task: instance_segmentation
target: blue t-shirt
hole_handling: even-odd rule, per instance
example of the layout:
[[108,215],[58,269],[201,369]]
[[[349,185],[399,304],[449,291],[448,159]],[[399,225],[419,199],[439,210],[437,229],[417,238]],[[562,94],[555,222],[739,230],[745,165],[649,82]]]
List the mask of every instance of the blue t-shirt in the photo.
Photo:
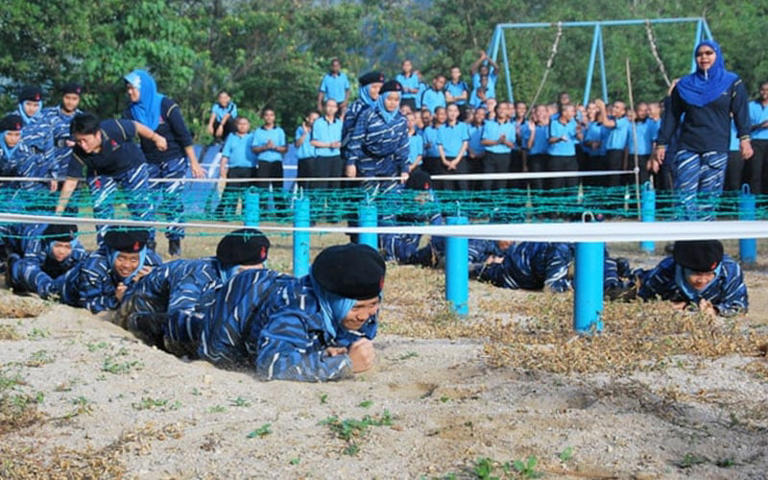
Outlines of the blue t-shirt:
[[[439,128],[437,141],[438,145],[442,145],[446,158],[453,158],[457,156],[463,145],[463,143],[469,141],[469,128],[465,122],[458,122],[454,125],[450,126],[447,124],[443,125]],[[468,151],[465,151],[464,156],[468,155]]]
[[469,125],[469,136],[470,134],[469,146],[471,153],[478,156],[484,154],[486,147],[482,144],[481,140],[483,135],[484,125],[479,126],[473,125]]
[[439,157],[438,144],[438,132],[439,128],[435,128],[434,126],[428,126],[423,130],[422,134],[423,144],[424,144],[425,156],[430,157]]
[[222,107],[219,103],[214,103],[211,109],[211,113],[213,113],[216,117],[216,122],[221,122],[224,115],[229,114],[232,120],[238,117],[237,107],[234,102],[230,101],[226,107]]
[[[311,131],[305,138],[302,144],[298,147],[297,152],[297,159],[315,158],[315,147],[311,145]],[[304,132],[304,128],[300,125],[297,129],[295,135],[296,140],[300,139]]]
[[[460,81],[455,84],[451,81],[449,81],[446,86],[446,92],[454,97],[458,97],[466,92],[469,93],[469,89],[464,81]],[[454,102],[457,105],[464,105],[468,100],[458,100]]]
[[533,144],[529,152],[530,155],[540,155],[547,154],[549,149],[549,125],[536,125],[535,130],[535,136]]
[[[343,122],[339,119],[335,119],[334,122],[329,124],[325,117],[320,117],[314,122],[311,136],[313,140],[319,141],[324,143],[341,142],[342,130],[342,126]],[[315,152],[317,157],[334,157],[340,155],[340,148],[319,147],[315,146]]]
[[[650,119],[647,119],[643,121],[638,121],[634,123],[634,129],[632,129],[630,123],[630,134],[627,141],[630,154],[649,155],[652,153],[652,147],[658,132],[656,122]],[[637,152],[635,152],[635,143],[634,139],[635,131],[637,136]]]
[[615,120],[616,124],[614,127],[606,127],[608,131],[608,135],[606,141],[606,150],[624,150],[627,144],[627,140],[630,134],[631,124],[628,118],[625,116],[620,118],[610,117]]
[[[756,100],[749,103],[749,109],[750,125],[753,126],[761,124],[764,122],[768,121],[768,106],[763,106],[762,101]],[[751,132],[751,138],[757,140],[768,140],[768,128],[760,128]]]
[[[514,143],[516,136],[516,126],[515,122],[507,121],[501,124],[494,120],[486,121],[482,139],[496,141],[503,135],[505,136],[507,141]],[[512,152],[512,148],[504,144],[497,144],[495,145],[486,145],[485,147],[488,152],[499,154],[504,154]]]
[[[263,127],[261,127],[253,132],[253,147],[260,147],[266,145],[270,139],[276,147],[285,146],[285,134],[281,127],[276,126],[268,130]],[[282,160],[283,154],[275,150],[272,149],[266,150],[256,154],[257,161],[272,162],[278,162]]]
[[417,93],[404,92],[401,98],[408,99],[416,99],[420,92],[420,85],[419,78],[415,73],[411,73],[411,75],[406,77],[402,72],[395,77],[396,81],[400,83],[402,87],[411,89],[415,89],[419,90]]
[[737,130],[734,122],[731,118],[731,129],[730,140],[729,151],[736,152],[740,151],[740,141],[738,137]]
[[408,163],[413,165],[417,161],[419,156],[423,156],[423,139],[418,133],[413,135],[409,136],[409,152]]
[[323,77],[318,91],[324,93],[325,99],[333,99],[340,103],[344,101],[346,96],[346,91],[350,88],[350,84],[345,73],[341,72],[336,76],[329,72]]
[[576,134],[576,122],[573,120],[564,125],[559,121],[550,122],[549,131],[549,138],[566,138],[563,140],[549,144],[548,154],[551,156],[575,156]]
[[530,139],[531,133],[530,127],[528,122],[523,122],[520,126],[520,136],[518,144],[523,151],[528,151],[528,143]]
[[437,91],[430,87],[423,92],[421,96],[421,102],[422,108],[428,108],[430,112],[434,114],[436,107],[446,107],[446,102],[445,95],[443,91]]
[[[582,149],[589,157],[605,156],[605,143],[604,141],[607,136],[607,132],[602,123],[593,121],[589,123],[584,135],[582,142]],[[598,142],[599,144],[597,148],[593,149],[591,145],[592,142]]]
[[[487,84],[486,98],[495,98],[495,87],[497,80],[497,75],[492,69],[489,74]],[[473,85],[475,89],[480,88],[481,86],[481,76],[478,72],[473,75]]]
[[246,168],[253,167],[255,163],[255,155],[251,152],[251,147],[253,140],[253,133],[248,133],[242,136],[237,133],[233,133],[228,136],[223,149],[221,155],[228,158],[228,168]]

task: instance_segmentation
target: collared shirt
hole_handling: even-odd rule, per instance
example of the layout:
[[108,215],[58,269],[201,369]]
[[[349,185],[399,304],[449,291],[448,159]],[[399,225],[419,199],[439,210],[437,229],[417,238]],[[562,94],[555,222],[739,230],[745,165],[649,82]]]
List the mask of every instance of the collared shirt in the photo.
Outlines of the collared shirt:
[[[764,106],[760,100],[756,100],[749,103],[749,114],[751,126],[755,126],[768,121],[768,106]],[[762,140],[768,140],[768,128],[762,128],[751,131],[751,139]]]
[[437,129],[433,126],[427,126],[423,131],[422,135],[424,146],[425,152],[425,156],[430,157],[439,157],[438,144],[438,134],[439,126]]
[[408,163],[413,165],[417,161],[419,156],[423,156],[423,152],[424,148],[423,139],[419,134],[415,133],[414,135],[409,135],[409,152]]
[[[324,143],[341,142],[342,130],[342,121],[336,118],[333,123],[329,123],[325,117],[320,117],[314,122],[311,135],[312,140],[320,141]],[[340,148],[319,147],[315,146],[315,153],[317,157],[334,157],[340,155]]]
[[[261,127],[253,133],[253,147],[260,147],[266,145],[270,139],[274,145],[274,146],[279,147],[285,146],[285,134],[281,127],[277,126],[268,129]],[[283,154],[273,149],[260,151],[256,156],[258,161],[273,162],[277,162],[282,161]]]
[[[607,132],[601,122],[594,121],[589,123],[584,135],[582,143],[582,149],[588,156],[593,157],[604,156],[606,152],[605,145],[605,140],[607,136]],[[593,149],[591,145],[594,141],[599,143],[596,149]]]
[[[301,159],[310,158],[314,158],[316,154],[315,147],[311,145],[311,130],[306,136],[302,144],[298,147],[297,152],[297,158]],[[304,127],[300,125],[297,129],[295,135],[296,140],[300,139],[304,133]]]
[[67,171],[67,177],[83,178],[82,171],[85,166],[88,171],[87,175],[116,175],[128,169],[137,167],[145,161],[145,157],[138,145],[132,142],[136,134],[135,122],[128,120],[116,120],[111,119],[100,122],[100,130],[102,138],[101,152],[87,154],[78,146],[74,147]]
[[214,103],[211,109],[211,113],[213,113],[216,117],[216,121],[220,123],[224,116],[224,115],[229,114],[232,120],[238,117],[237,107],[235,103],[230,101],[226,107],[222,107],[219,103]]
[[549,149],[549,124],[544,125],[536,125],[535,130],[535,135],[533,144],[529,151],[529,155],[540,155],[547,154]]
[[470,124],[469,127],[470,140],[469,141],[469,146],[471,153],[478,156],[484,154],[487,147],[481,142],[485,125],[475,126],[477,125]]
[[[465,93],[469,94],[469,89],[467,85],[464,81],[460,81],[455,84],[451,81],[449,81],[446,86],[446,92],[450,94],[454,97],[458,97]],[[463,105],[467,102],[466,98],[465,100],[458,100],[454,102],[457,105]]]
[[323,77],[318,91],[324,93],[325,99],[333,99],[340,103],[345,100],[347,90],[351,87],[348,78],[345,73],[340,72],[336,75],[329,72]]
[[[498,141],[501,136],[504,135],[507,141],[514,143],[516,136],[516,126],[515,122],[507,121],[501,124],[494,120],[486,121],[482,139],[487,140]],[[485,147],[486,151],[493,153],[500,154],[510,153],[512,148],[504,144],[499,143],[495,145],[486,145]]]
[[[410,76],[405,76],[402,72],[395,77],[395,80],[399,82],[403,88],[415,89],[420,90],[419,76],[412,72]],[[404,92],[401,97],[405,99],[409,98],[416,99],[420,92],[413,93],[409,92]]]
[[432,114],[434,113],[436,108],[441,106],[444,107],[446,106],[446,102],[445,95],[443,91],[437,91],[430,87],[424,91],[421,95],[421,104],[423,108],[428,108]]
[[[456,122],[456,124],[451,126],[446,123],[439,128],[438,133],[437,143],[443,146],[446,157],[456,157],[461,149],[464,142],[469,142],[469,129],[466,123],[462,122]],[[464,156],[468,156],[468,151],[465,151]]]
[[228,157],[228,168],[239,168],[243,167],[248,168],[254,166],[255,155],[252,153],[251,148],[253,141],[253,133],[247,133],[242,136],[237,133],[233,133],[228,136],[222,151],[222,157]]
[[631,124],[629,120],[626,116],[619,118],[611,117],[610,118],[614,119],[617,124],[613,127],[606,127],[609,132],[606,141],[606,150],[624,150],[626,147],[631,128]]
[[549,144],[548,153],[552,156],[575,156],[576,132],[576,122],[572,120],[564,125],[558,120],[550,123],[549,128],[549,138],[566,138],[563,140]]
[[[498,76],[492,69],[488,76],[486,98],[495,98],[495,87]],[[473,85],[475,89],[479,88],[481,85],[481,76],[478,72],[473,75]]]
[[[638,121],[634,122],[634,130],[632,127],[630,122],[630,134],[627,139],[629,151],[630,154],[649,155],[652,153],[652,147],[657,135],[657,129],[656,122],[650,119],[646,119],[643,121]],[[635,152],[635,131],[637,136],[637,152]]]

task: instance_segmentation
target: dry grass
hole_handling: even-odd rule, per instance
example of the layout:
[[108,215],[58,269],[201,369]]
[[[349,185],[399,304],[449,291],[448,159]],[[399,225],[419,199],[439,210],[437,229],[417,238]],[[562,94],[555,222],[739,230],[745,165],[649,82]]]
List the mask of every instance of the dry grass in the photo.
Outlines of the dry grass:
[[42,420],[44,417],[43,413],[38,410],[38,399],[25,394],[12,394],[4,393],[0,398],[0,436],[10,432],[26,428]]
[[0,318],[29,318],[38,316],[48,310],[49,306],[45,303],[36,298],[15,296],[7,292],[3,295],[0,301]]
[[14,327],[10,325],[0,325],[0,340],[19,340],[25,337],[21,336]]

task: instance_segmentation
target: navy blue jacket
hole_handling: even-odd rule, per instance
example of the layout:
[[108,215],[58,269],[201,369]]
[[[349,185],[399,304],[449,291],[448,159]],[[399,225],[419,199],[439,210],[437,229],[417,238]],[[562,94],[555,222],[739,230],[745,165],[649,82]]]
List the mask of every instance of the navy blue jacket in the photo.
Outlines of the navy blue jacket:
[[[174,160],[178,158],[186,156],[184,148],[193,145],[193,139],[184,121],[179,104],[165,96],[161,103],[161,113],[160,122],[155,132],[164,137],[167,142],[167,150],[163,151],[158,150],[153,141],[143,138],[140,139],[141,147],[149,163],[159,163],[166,160]],[[123,117],[127,119],[134,120],[129,107],[123,112]]]

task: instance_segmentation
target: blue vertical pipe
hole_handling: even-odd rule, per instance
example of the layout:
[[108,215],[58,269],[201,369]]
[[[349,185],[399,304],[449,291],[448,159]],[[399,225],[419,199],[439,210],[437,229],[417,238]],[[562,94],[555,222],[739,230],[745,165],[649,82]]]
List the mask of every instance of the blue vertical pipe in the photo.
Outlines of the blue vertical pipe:
[[[756,196],[750,192],[750,188],[748,184],[744,184],[740,193],[739,200],[739,219],[745,221],[753,221],[756,217]],[[752,264],[756,263],[757,257],[757,243],[756,239],[739,239],[739,256],[742,263],[747,264]]]
[[[305,231],[293,231],[293,272],[295,277],[301,277],[309,274],[310,240],[310,233]],[[294,227],[299,228],[306,228],[310,227],[310,205],[309,198],[303,197],[295,200],[294,209]]]
[[[501,36],[502,56],[505,66],[506,74],[505,78],[508,95],[508,102],[514,103],[513,89],[511,81],[510,74],[508,56],[506,41],[505,35],[503,30],[501,30]],[[496,71],[497,75],[501,72],[497,72]]]
[[577,333],[591,333],[593,330],[597,332],[602,331],[603,326],[601,318],[603,309],[603,277],[605,244],[601,242],[585,242],[576,244],[575,276],[574,329]]
[[701,21],[702,21],[704,31],[704,35],[706,39],[712,40],[713,38],[711,31],[707,22],[706,23],[706,19],[702,19]]
[[[649,182],[645,182],[642,187],[641,196],[641,222],[655,222],[656,204],[656,196],[655,191]],[[652,241],[641,241],[640,246],[641,250],[647,253],[653,253],[655,249],[655,243]]]
[[[459,237],[449,236],[446,239],[446,265],[445,270],[446,282],[446,299],[450,302],[452,310],[456,313],[462,315],[468,314],[469,267],[468,246],[468,239]],[[468,218],[461,216],[451,216],[446,219],[448,225],[464,225],[468,224]]]
[[[373,204],[365,204],[358,207],[359,226],[362,227],[374,228],[378,226],[377,219],[377,207]],[[378,239],[376,233],[360,233],[358,237],[358,243],[370,246],[376,250],[378,250]]]
[[604,102],[608,103],[608,99],[607,82],[605,65],[604,48],[603,36],[602,29],[600,29],[599,36],[599,42],[598,46],[600,63],[601,81],[602,93]]
[[701,40],[703,24],[700,18],[697,23],[695,36],[694,40],[692,58],[691,69],[691,73],[696,72],[696,47]]
[[245,195],[245,203],[244,207],[245,211],[245,226],[256,227],[260,224],[260,209],[259,205],[260,197],[255,188],[251,187],[247,191]]
[[590,58],[588,67],[583,99],[582,105],[588,105],[590,99],[592,82],[593,82],[594,66],[596,57],[599,38],[600,26],[595,24],[592,44],[590,52]]

